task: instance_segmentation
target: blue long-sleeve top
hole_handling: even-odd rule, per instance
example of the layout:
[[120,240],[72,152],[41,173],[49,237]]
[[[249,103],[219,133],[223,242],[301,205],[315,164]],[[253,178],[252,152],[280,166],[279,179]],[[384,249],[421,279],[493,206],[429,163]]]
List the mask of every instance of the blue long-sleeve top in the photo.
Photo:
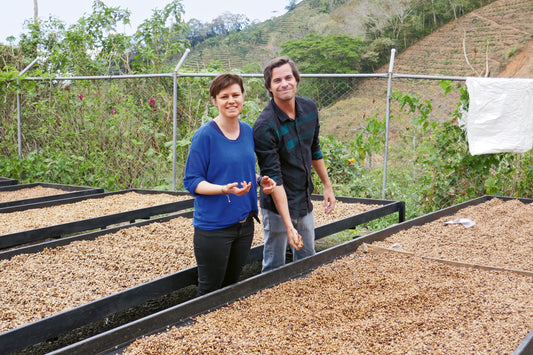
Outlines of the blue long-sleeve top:
[[[258,212],[257,185],[255,175],[256,160],[254,150],[253,132],[251,126],[244,122],[240,121],[240,134],[236,140],[231,140],[224,136],[215,121],[209,121],[200,127],[193,136],[186,163],[183,181],[185,187],[195,198],[194,205],[193,224],[197,229],[212,230],[226,228],[243,220],[251,211]],[[240,196],[230,194],[230,203],[227,196],[223,194],[211,195],[204,195],[195,193],[195,189],[201,181],[222,185],[235,182],[240,183],[244,181],[252,183],[250,191],[244,195]]]

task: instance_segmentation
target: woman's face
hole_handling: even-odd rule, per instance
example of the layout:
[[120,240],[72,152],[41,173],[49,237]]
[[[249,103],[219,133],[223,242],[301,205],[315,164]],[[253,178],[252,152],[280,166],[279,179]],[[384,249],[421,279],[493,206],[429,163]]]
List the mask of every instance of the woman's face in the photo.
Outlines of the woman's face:
[[237,84],[233,84],[221,90],[212,101],[217,108],[221,116],[228,118],[238,118],[243,108],[244,96],[239,85]]

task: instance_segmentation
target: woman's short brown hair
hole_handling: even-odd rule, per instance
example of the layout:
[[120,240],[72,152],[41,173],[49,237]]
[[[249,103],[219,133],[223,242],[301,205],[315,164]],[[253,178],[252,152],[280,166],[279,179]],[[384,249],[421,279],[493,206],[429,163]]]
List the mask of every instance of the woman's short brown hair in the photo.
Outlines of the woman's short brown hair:
[[238,84],[241,88],[241,92],[244,93],[244,87],[242,78],[238,74],[225,73],[219,75],[214,78],[210,85],[209,90],[209,94],[211,98],[215,99],[217,94],[224,89],[234,84]]
[[284,56],[282,57],[278,57],[273,59],[269,62],[267,64],[263,70],[265,88],[268,90],[268,95],[272,98],[272,94],[270,90],[271,86],[272,74],[273,69],[277,68],[283,65],[288,64],[290,65],[293,75],[295,78],[298,84],[300,80],[300,77],[298,69],[296,65],[289,57]]

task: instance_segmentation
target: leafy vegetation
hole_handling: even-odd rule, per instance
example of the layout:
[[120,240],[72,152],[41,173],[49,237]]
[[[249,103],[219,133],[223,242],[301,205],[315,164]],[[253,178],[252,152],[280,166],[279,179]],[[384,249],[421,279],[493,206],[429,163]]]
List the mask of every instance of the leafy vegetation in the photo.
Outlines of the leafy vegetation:
[[311,34],[300,40],[289,40],[281,45],[282,50],[281,55],[287,55],[297,62],[300,70],[307,73],[357,73],[362,69],[360,55],[363,45],[361,39],[354,39],[346,35],[333,35],[325,36],[317,34]]
[[[172,88],[168,80],[143,80],[114,82],[55,80],[56,75],[79,76],[170,71],[169,59],[177,51],[183,51],[187,42],[184,38],[185,25],[181,19],[183,11],[180,1],[174,0],[161,10],[154,11],[152,16],[141,25],[132,37],[115,32],[117,25],[129,22],[129,11],[108,7],[101,1],[94,1],[92,13],[69,28],[55,18],[29,25],[29,32],[22,35],[18,45],[0,46],[3,62],[0,91],[4,99],[1,106],[2,123],[0,127],[1,142],[0,173],[25,181],[47,181],[59,183],[99,186],[111,190],[134,186],[156,186],[166,182],[157,171],[168,172],[168,160],[172,137],[171,111],[172,103],[167,94]],[[34,81],[24,80],[26,75],[20,76],[20,71],[34,58],[43,56],[47,58],[41,65],[35,64],[31,74],[48,80]],[[21,132],[18,132],[15,102],[20,98],[23,113]],[[18,134],[22,134],[22,157],[17,154]],[[188,127],[181,125],[180,129],[188,131]]]
[[[395,92],[393,98],[405,112],[411,113],[410,131],[399,136],[396,141],[398,155],[391,158],[390,174],[386,192],[386,199],[405,201],[407,206],[407,218],[411,218],[440,209],[484,195],[493,195],[531,198],[533,189],[532,169],[533,159],[531,152],[521,154],[503,153],[472,156],[469,152],[465,131],[457,123],[462,111],[468,108],[468,94],[465,88],[456,89],[450,81],[442,81],[441,86],[446,94],[459,89],[461,99],[453,116],[445,122],[432,121],[430,117],[432,106],[431,102],[422,100],[419,95]],[[383,169],[377,166],[373,167],[363,163],[373,155],[381,155],[384,144],[385,125],[381,119],[369,118],[366,122],[366,126],[357,133],[356,138],[347,144],[330,136],[324,137],[321,141],[327,166],[337,195],[380,198]],[[314,182],[316,186],[320,186],[319,178],[315,176]],[[392,120],[402,120],[399,115]],[[373,222],[381,226],[383,222]]]

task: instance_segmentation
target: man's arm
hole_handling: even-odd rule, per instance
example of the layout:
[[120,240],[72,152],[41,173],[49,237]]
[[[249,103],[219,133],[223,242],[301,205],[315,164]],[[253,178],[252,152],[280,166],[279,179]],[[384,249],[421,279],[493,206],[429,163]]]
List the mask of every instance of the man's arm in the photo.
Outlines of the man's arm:
[[[271,196],[278,212],[282,219],[287,231],[289,245],[299,251],[303,246],[303,242],[299,234],[294,227],[291,220],[290,215],[287,196],[283,184],[283,180],[281,172],[281,165],[278,150],[278,141],[279,135],[273,127],[269,127],[265,118],[269,115],[265,112],[271,106],[267,106],[254,125],[253,129],[254,135],[255,150],[259,166],[261,170],[261,174],[270,176],[277,185],[272,189]],[[270,119],[274,119],[272,116],[274,112],[270,112]]]
[[277,185],[274,189],[271,195],[275,204],[276,208],[282,219],[287,231],[289,245],[299,251],[303,246],[302,238],[294,227],[291,220],[288,206],[288,202],[285,190],[282,185]]
[[323,159],[319,159],[317,160],[312,160],[312,166],[318,175],[324,187],[324,203],[325,213],[327,214],[333,211],[335,207],[335,201],[336,203],[335,196],[333,190],[327,171],[326,167]]

